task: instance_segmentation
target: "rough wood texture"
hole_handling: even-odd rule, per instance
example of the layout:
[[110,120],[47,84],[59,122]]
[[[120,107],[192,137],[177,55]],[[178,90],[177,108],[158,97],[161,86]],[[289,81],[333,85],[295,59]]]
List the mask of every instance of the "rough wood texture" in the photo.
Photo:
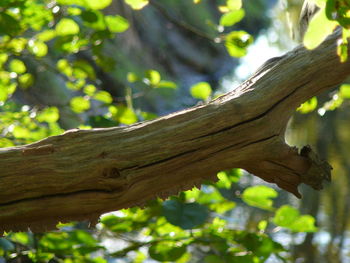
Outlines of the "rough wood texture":
[[300,183],[305,183],[317,189],[322,188],[322,179],[330,179],[330,167],[316,157],[309,147],[304,148],[300,154],[296,148],[290,147],[284,142],[284,132],[288,119],[301,103],[314,96],[341,83],[350,71],[350,62],[341,64],[336,54],[336,42],[339,33],[330,36],[317,50],[309,51],[299,47],[281,57],[270,60],[252,77],[231,92],[205,105],[192,108],[151,121],[126,127],[86,130],[71,130],[61,135],[47,138],[41,141],[25,146],[0,149],[0,230],[26,230],[29,226],[34,232],[53,228],[58,221],[79,220],[84,219],[95,221],[101,213],[137,205],[142,206],[144,202],[157,196],[164,198],[181,190],[189,189],[206,179],[215,180],[218,171],[230,168],[242,168],[300,197],[297,187]]

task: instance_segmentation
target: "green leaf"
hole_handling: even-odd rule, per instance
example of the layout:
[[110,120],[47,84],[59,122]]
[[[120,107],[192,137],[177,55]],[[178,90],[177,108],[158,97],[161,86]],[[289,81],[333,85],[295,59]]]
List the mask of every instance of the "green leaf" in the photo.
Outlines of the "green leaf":
[[204,257],[204,263],[226,263],[226,260],[218,255],[208,255]]
[[59,111],[57,107],[49,107],[47,108],[46,108],[38,114],[37,113],[36,119],[40,122],[54,123],[58,121],[59,117]]
[[123,0],[134,9],[137,10],[139,10],[146,6],[149,2],[148,0]]
[[212,90],[210,84],[206,82],[199,82],[191,87],[190,90],[191,96],[197,99],[208,100],[212,92]]
[[6,62],[8,58],[8,54],[4,53],[0,53],[0,67],[2,67],[5,62]]
[[227,0],[226,2],[226,6],[231,10],[237,10],[241,8],[242,6],[242,0]]
[[26,67],[25,65],[21,60],[17,59],[13,59],[13,61],[12,59],[9,65],[9,69],[13,72],[20,74],[24,73],[25,71],[26,73]]
[[[15,146],[14,145],[13,141],[6,138],[0,138],[0,148],[9,147]],[[1,88],[0,90],[0,98],[1,96]],[[1,102],[1,97],[0,100]]]
[[73,68],[70,65],[68,61],[68,60],[65,59],[61,59],[57,61],[57,69],[63,73],[67,76],[69,77],[72,76],[73,72]]
[[337,42],[337,53],[340,58],[340,61],[343,63],[347,61],[348,57],[348,40],[350,36],[350,30],[343,28],[342,29],[342,39],[339,39]]
[[157,88],[173,89],[177,89],[177,84],[171,81],[165,81],[161,80],[156,87]]
[[220,171],[222,172],[217,173],[217,178],[218,176],[219,181],[216,183],[217,187],[221,188],[230,189],[231,187],[231,182],[225,171]]
[[132,72],[128,72],[127,75],[127,81],[131,83],[133,83],[139,80],[139,78],[136,74]]
[[238,9],[240,10],[234,10],[229,12],[222,15],[220,19],[220,25],[228,27],[228,26],[232,26],[238,22],[242,20],[245,14],[244,10],[242,9]]
[[181,257],[186,251],[186,247],[185,245],[179,246],[176,245],[176,243],[164,242],[160,242],[150,247],[148,252],[149,252],[150,257],[156,260],[161,262],[170,261],[175,261]]
[[87,6],[92,9],[96,10],[101,9],[103,9],[107,7],[111,4],[112,0],[84,0]]
[[79,30],[79,25],[73,20],[69,18],[62,18],[57,24],[55,28],[56,32],[57,35],[61,36],[74,35],[79,33],[80,29]]
[[129,24],[128,20],[121,16],[117,15],[113,16],[105,16],[105,21],[109,30],[112,32],[116,33],[120,33],[125,31],[129,28]]
[[113,99],[111,95],[106,91],[99,91],[95,93],[92,98],[94,98],[94,99],[105,103],[108,104],[112,103]]
[[78,5],[86,7],[86,5],[85,0],[57,0],[57,3],[64,5]]
[[277,210],[273,219],[273,221],[276,225],[287,228],[294,232],[313,232],[317,231],[317,227],[315,225],[315,220],[312,216],[308,215],[304,215],[300,216],[299,211],[296,209],[288,205],[284,205]]
[[145,74],[145,76],[149,82],[151,84],[149,85],[156,86],[158,83],[159,85],[160,79],[161,81],[161,76],[159,72],[155,70],[147,70]]
[[316,97],[314,97],[307,101],[297,108],[297,111],[303,114],[309,113],[315,110],[317,107],[318,102]]
[[95,94],[96,90],[97,90],[95,86],[91,84],[85,86],[83,91],[85,91],[83,92],[89,96],[93,96]]
[[268,223],[269,222],[265,220],[261,220],[258,224],[258,228],[260,231],[264,231],[267,227]]
[[134,123],[138,121],[138,118],[133,109],[126,107],[122,105],[117,105],[119,106],[111,106],[110,105],[109,110],[112,115],[113,119],[123,124],[129,125]]
[[5,251],[10,251],[15,249],[15,247],[13,243],[5,238],[0,238],[0,248]]
[[18,81],[20,85],[21,88],[26,89],[33,85],[34,83],[34,76],[32,74],[28,73],[21,75],[18,77]]
[[96,78],[96,76],[94,68],[85,60],[79,59],[80,60],[75,60],[72,66],[73,68],[73,75],[78,78],[84,78],[88,77],[93,80],[97,79]]
[[140,116],[141,115],[144,121],[145,120],[151,120],[157,118],[158,116],[157,114],[149,112],[141,112]]
[[331,34],[337,25],[337,22],[328,20],[327,15],[326,17],[325,9],[321,9],[312,19],[309,24],[303,40],[303,42],[304,46],[308,49],[313,49],[317,47],[329,34]]
[[21,30],[21,23],[11,15],[6,12],[7,11],[3,9],[0,13],[0,36],[6,34],[4,35],[14,36],[18,34]]
[[37,40],[30,40],[28,43],[28,50],[33,54],[38,57],[42,57],[46,55],[48,51],[48,47],[47,46],[44,42]]
[[73,111],[77,113],[81,113],[89,109],[90,107],[90,102],[87,98],[78,96],[79,97],[76,97],[72,98],[70,102],[70,106]]
[[104,16],[100,11],[94,10],[84,10],[81,15],[82,20],[83,19],[85,27],[86,26],[99,31],[97,32],[104,32],[104,31],[106,28],[106,23],[104,17]]
[[15,242],[21,244],[25,246],[32,246],[34,242],[33,238],[33,234],[28,232],[16,232],[9,234],[7,237],[10,241]]
[[8,95],[9,95],[7,91],[7,88],[5,86],[1,85],[0,86],[0,102],[4,102],[8,99]]
[[174,225],[181,227],[183,229],[192,229],[202,224],[207,220],[208,214],[208,209],[204,206],[197,203],[183,203],[177,200],[168,200],[162,203],[162,214],[167,220],[169,222]]
[[303,215],[301,216],[289,226],[290,229],[295,232],[315,232],[317,231],[317,227],[315,225],[315,218],[309,215]]
[[299,216],[299,211],[296,209],[288,205],[283,205],[285,206],[282,206],[277,210],[273,219],[273,222],[277,225],[284,227],[288,227],[293,224],[293,223]]
[[251,35],[244,31],[233,31],[226,36],[225,45],[226,48],[229,54],[230,55],[234,57],[241,57],[246,55],[248,46],[253,42],[253,39]]
[[20,126],[15,126],[12,132],[14,137],[17,138],[21,138],[25,139],[29,137],[30,137],[30,130],[28,128]]
[[273,201],[270,199],[278,196],[278,195],[277,191],[270,187],[264,186],[252,186],[254,187],[249,187],[242,192],[242,197],[243,201],[249,205],[263,209],[270,210],[272,210]]
[[340,90],[339,95],[343,98],[350,99],[350,84],[343,84],[340,86]]

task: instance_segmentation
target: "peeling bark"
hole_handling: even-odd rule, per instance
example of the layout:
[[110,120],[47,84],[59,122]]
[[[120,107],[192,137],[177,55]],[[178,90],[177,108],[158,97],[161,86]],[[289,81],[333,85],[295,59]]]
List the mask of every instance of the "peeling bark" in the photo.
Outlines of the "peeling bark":
[[50,137],[35,143],[24,146],[0,149],[0,230],[25,230],[30,227],[34,232],[54,228],[57,221],[80,220],[84,219],[95,222],[101,213],[134,206],[142,206],[148,200],[157,196],[164,198],[195,186],[199,186],[203,180],[216,180],[216,172],[231,168],[242,168],[300,197],[297,187],[302,182],[316,189],[322,189],[322,179],[330,180],[330,166],[315,155],[309,147],[305,147],[301,152],[285,143],[284,132],[289,118],[300,104],[313,96],[339,85],[350,72],[350,62],[340,63],[336,53],[336,42],[339,36],[338,32],[331,36],[317,49],[309,51],[299,47],[281,57],[270,60],[254,75],[234,90],[206,105],[195,107],[159,118],[155,120],[124,127],[86,130],[70,130],[61,135]]

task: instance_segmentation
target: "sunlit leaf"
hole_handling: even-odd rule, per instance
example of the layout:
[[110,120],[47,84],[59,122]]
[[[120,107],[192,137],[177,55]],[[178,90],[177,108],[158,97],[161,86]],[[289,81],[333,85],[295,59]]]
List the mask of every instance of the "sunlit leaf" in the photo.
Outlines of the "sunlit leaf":
[[147,70],[145,74],[145,76],[148,80],[150,84],[151,85],[156,86],[160,81],[161,80],[161,76],[159,72],[155,70]]
[[312,216],[308,215],[300,215],[298,210],[288,205],[284,205],[277,210],[273,219],[273,222],[277,225],[290,229],[291,231],[298,232],[313,232],[317,231],[317,229],[315,225],[315,220]]
[[25,48],[27,44],[28,40],[24,38],[20,37],[21,38],[15,38],[10,41],[7,45],[7,47],[15,53],[19,53],[23,51]]
[[8,54],[4,53],[0,53],[0,67],[2,67],[5,62],[6,62],[8,58]]
[[[94,34],[101,34],[106,33],[104,30],[106,29],[106,22],[104,16],[101,11],[95,10],[84,10],[81,14],[81,18],[83,19],[84,23],[84,25],[99,31]],[[95,36],[96,39],[96,35]]]
[[216,184],[218,186],[216,187],[230,189],[231,187],[231,182],[228,177],[225,171],[222,171],[218,173],[217,176],[219,180]]
[[343,84],[340,86],[340,90],[339,95],[343,98],[350,99],[350,84]]
[[48,51],[48,49],[47,45],[43,42],[38,40],[34,41],[35,40],[30,40],[28,43],[28,50],[33,54],[38,57],[42,57],[46,55]]
[[62,36],[78,34],[80,30],[79,27],[79,25],[73,20],[69,18],[62,18],[57,24],[55,28],[57,35]]
[[30,130],[28,128],[20,126],[15,126],[12,132],[14,136],[14,137],[19,138],[28,138],[30,135]]
[[148,0],[123,0],[134,9],[138,10],[141,9],[146,6],[149,2]]
[[253,42],[253,39],[251,35],[244,31],[233,31],[226,36],[225,45],[226,48],[229,54],[234,57],[241,57],[246,55],[248,46]]
[[[80,60],[75,60],[72,65],[73,69],[73,75],[74,75],[78,78],[83,78],[88,77],[93,80],[97,79],[96,78],[95,70],[94,69],[90,64],[90,63],[85,60],[79,59]],[[79,72],[84,75],[81,76],[75,75]]]
[[25,65],[21,60],[17,59],[12,59],[9,65],[9,69],[13,72],[15,72],[19,74],[21,74],[25,72],[26,72],[26,67]]
[[212,92],[212,90],[210,84],[206,82],[200,82],[196,84],[192,86],[191,86],[190,90],[191,96],[197,99],[208,100]]
[[52,123],[57,122],[59,118],[59,112],[57,107],[48,107],[44,109],[44,110],[37,114],[36,118],[39,122],[43,122]]
[[273,222],[277,225],[284,227],[289,227],[299,216],[299,211],[296,209],[288,205],[283,205],[285,206],[282,206],[277,210],[273,219]]
[[[0,148],[6,147],[10,147],[14,146],[14,144],[12,140],[5,138],[0,138]],[[0,102],[1,100],[1,88],[0,90]]]
[[177,84],[171,81],[165,81],[161,80],[158,84],[156,88],[174,89],[177,89]]
[[157,114],[149,112],[141,112],[141,117],[142,115],[143,120],[151,120],[157,118],[158,116]]
[[242,197],[243,201],[249,205],[268,210],[272,209],[273,202],[272,198],[276,198],[278,195],[277,191],[270,187],[265,186],[261,185],[262,186],[255,186],[249,187],[242,192]]
[[99,9],[103,9],[110,5],[112,1],[113,0],[84,0],[86,4],[89,8],[98,10]]
[[258,228],[260,231],[264,231],[266,228],[268,224],[269,223],[265,220],[261,220],[258,224]]
[[331,34],[337,25],[337,22],[328,20],[327,15],[326,17],[325,9],[321,9],[312,19],[309,24],[303,40],[303,43],[305,47],[309,49],[313,49],[317,47],[329,34]]
[[105,21],[109,30],[112,32],[119,33],[126,31],[129,27],[129,23],[128,20],[121,16],[117,15],[113,16],[105,16]]
[[315,225],[315,218],[309,215],[301,215],[303,216],[299,216],[297,220],[292,223],[288,228],[295,232],[315,232],[317,231],[317,227]]
[[132,109],[122,105],[117,105],[119,106],[111,106],[110,105],[109,110],[115,120],[123,124],[129,125],[134,123],[138,121],[138,118],[136,114]]
[[318,104],[317,99],[318,98],[314,97],[304,103],[299,107],[298,107],[297,111],[304,114],[309,113],[315,110],[316,109]]
[[136,74],[132,72],[128,72],[127,77],[127,81],[131,83],[133,83],[139,80],[139,78]]
[[80,15],[82,13],[82,9],[77,7],[68,7],[67,9],[67,13],[70,15],[75,16]]
[[220,19],[220,25],[228,27],[228,26],[232,26],[238,22],[242,20],[245,14],[244,10],[242,9],[238,9],[240,10],[234,10],[224,14],[222,16]]
[[70,102],[70,106],[73,111],[77,113],[81,113],[89,109],[90,107],[90,101],[84,97],[78,97],[80,96],[72,98]]
[[61,59],[57,61],[57,69],[63,73],[68,76],[72,76],[73,72],[73,70],[68,61],[69,60],[63,59]]
[[86,0],[57,0],[57,3],[64,5],[75,5],[86,6],[85,1]]
[[8,99],[8,95],[9,95],[7,91],[7,88],[5,86],[1,85],[0,86],[0,102],[3,102],[7,100]]
[[237,10],[241,8],[242,6],[242,0],[227,0],[226,2],[226,6],[231,10]]
[[[350,30],[345,28],[342,28],[342,39],[339,39],[337,42],[337,53],[340,58],[340,61],[343,63],[347,61],[348,57],[348,40],[350,36]],[[350,15],[350,12],[349,13]]]
[[8,239],[14,242],[27,246],[32,246],[33,244],[33,234],[29,232],[13,232],[7,236],[7,240]]
[[112,96],[106,91],[100,91],[96,92],[93,96],[94,99],[105,103],[108,104],[110,104],[113,100]]
[[95,86],[91,84],[87,85],[86,85],[83,90],[85,94],[90,95],[88,96],[93,96],[96,91],[97,90]]

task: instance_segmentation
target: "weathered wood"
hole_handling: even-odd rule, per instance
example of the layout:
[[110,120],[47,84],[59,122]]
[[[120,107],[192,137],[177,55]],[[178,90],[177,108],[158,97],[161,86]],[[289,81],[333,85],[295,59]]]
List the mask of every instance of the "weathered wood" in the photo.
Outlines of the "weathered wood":
[[350,62],[340,63],[336,53],[336,42],[339,32],[330,37],[316,50],[309,51],[299,47],[283,56],[269,61],[251,78],[229,93],[205,105],[195,107],[150,121],[124,127],[87,130],[70,130],[61,135],[50,137],[35,143],[18,147],[0,149],[0,230],[24,230],[28,228],[39,231],[54,227],[58,221],[78,220],[85,219],[95,221],[101,213],[137,205],[141,206],[148,200],[158,196],[164,198],[181,190],[189,189],[207,179],[215,180],[217,171],[232,168],[242,168],[300,197],[297,188],[300,183],[306,183],[317,189],[321,188],[323,179],[329,179],[330,169],[307,148],[300,154],[296,148],[290,147],[284,142],[284,131],[290,116],[301,103],[321,92],[339,85],[350,72]]

